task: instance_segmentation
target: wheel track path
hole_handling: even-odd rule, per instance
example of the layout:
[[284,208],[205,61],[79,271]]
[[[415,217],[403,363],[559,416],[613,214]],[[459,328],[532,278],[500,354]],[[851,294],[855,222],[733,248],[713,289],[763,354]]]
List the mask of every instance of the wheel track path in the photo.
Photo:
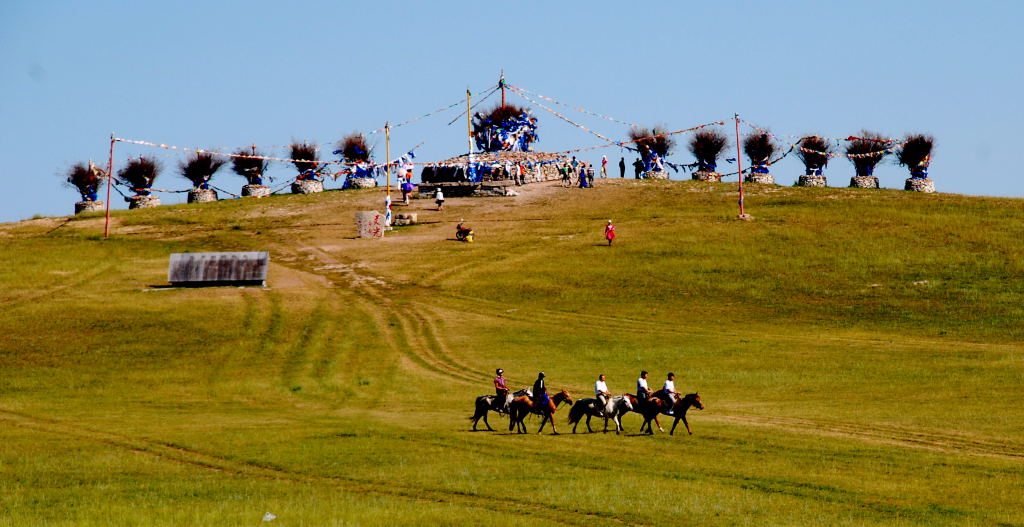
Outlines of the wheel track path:
[[238,460],[170,443],[94,430],[60,421],[35,417],[22,412],[0,409],[0,421],[13,427],[96,443],[153,457],[160,460],[233,475],[273,480],[284,480],[307,484],[327,484],[352,492],[377,494],[428,503],[436,502],[467,506],[565,525],[591,525],[595,523],[621,525],[643,525],[605,513],[581,511],[562,506],[439,488],[404,485],[391,481],[385,483],[337,475],[319,475],[295,471],[254,461]]

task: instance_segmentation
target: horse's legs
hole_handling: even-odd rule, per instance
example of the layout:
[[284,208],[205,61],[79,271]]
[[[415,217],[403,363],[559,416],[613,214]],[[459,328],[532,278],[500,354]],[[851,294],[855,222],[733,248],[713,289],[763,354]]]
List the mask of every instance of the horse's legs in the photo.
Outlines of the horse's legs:
[[[537,433],[540,434],[548,420],[548,416],[546,413],[543,418]],[[552,426],[554,426],[554,424],[552,421]]]
[[546,414],[546,419],[550,419],[552,430],[553,430],[552,435],[560,435],[557,431],[553,412]]
[[608,423],[608,419],[610,419],[606,416],[604,419],[604,426],[603,433],[607,433]]
[[590,425],[592,416],[589,414],[587,414],[587,420],[586,422],[588,430],[589,433],[593,433],[593,431]]
[[674,431],[679,421],[680,417],[676,416],[673,422],[672,426],[670,430],[670,435],[674,435]]
[[[654,421],[658,426],[660,432],[664,432],[664,430],[660,424],[657,414],[653,417]],[[652,432],[651,432],[652,434],[654,433]]]
[[[489,424],[487,416],[487,412],[485,412],[483,416],[483,418],[484,422],[487,427],[488,431],[494,431],[494,430]],[[475,430],[475,425],[474,428]]]
[[681,418],[686,428],[689,435],[693,435],[685,415],[684,413],[681,417]]

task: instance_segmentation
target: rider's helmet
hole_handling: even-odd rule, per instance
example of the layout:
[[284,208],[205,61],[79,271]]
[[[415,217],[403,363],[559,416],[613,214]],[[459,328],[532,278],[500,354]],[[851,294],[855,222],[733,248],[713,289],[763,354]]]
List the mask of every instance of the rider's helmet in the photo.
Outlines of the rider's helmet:
[[503,369],[499,368],[496,370],[496,374],[499,375],[503,374]]
[[544,372],[540,372],[538,375],[538,378],[544,378],[545,376]]

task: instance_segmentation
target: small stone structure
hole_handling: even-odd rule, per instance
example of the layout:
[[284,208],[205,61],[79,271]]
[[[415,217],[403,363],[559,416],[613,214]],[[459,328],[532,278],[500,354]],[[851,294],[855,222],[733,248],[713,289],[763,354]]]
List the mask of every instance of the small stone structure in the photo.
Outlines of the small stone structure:
[[933,179],[929,178],[907,178],[905,185],[905,190],[910,191],[929,193],[934,193],[936,190]]
[[271,190],[268,186],[262,185],[247,184],[243,186],[241,195],[244,197],[251,197],[258,198],[269,197],[271,194]]
[[171,253],[167,279],[172,285],[190,287],[236,285],[265,285],[269,263],[269,252],[209,252],[205,253]]
[[217,193],[211,189],[194,189],[188,192],[187,201],[189,203],[195,203],[216,202],[218,199]]
[[313,180],[300,180],[291,184],[291,190],[293,194],[307,194],[320,193],[324,191],[324,186],[322,181],[318,180]]
[[356,213],[356,226],[359,237],[364,238],[383,238],[385,229],[385,218],[383,214],[375,211],[362,211]]
[[151,208],[160,206],[161,204],[159,197],[155,195],[137,195],[125,198],[129,205],[129,209],[134,209]]
[[664,170],[658,171],[650,170],[652,171],[645,171],[641,173],[641,176],[646,179],[652,179],[665,180],[669,179],[669,175],[668,171]]
[[768,173],[749,173],[744,177],[744,181],[750,183],[769,184],[773,184],[775,183],[773,174]]
[[400,213],[395,215],[393,224],[397,226],[412,225],[418,223],[418,218],[417,213]]
[[880,188],[879,179],[874,176],[854,176],[851,178],[850,187],[852,188],[875,189]]
[[807,175],[805,174],[798,177],[797,186],[808,187],[827,187],[827,177],[823,175]]
[[356,189],[373,188],[377,186],[377,181],[373,178],[357,178],[353,177],[348,180],[351,187]]
[[720,182],[723,176],[719,173],[716,172],[698,171],[697,172],[693,172],[691,176],[692,180],[716,182]]
[[81,201],[75,203],[75,215],[89,212],[95,212],[104,210],[105,203],[102,201]]

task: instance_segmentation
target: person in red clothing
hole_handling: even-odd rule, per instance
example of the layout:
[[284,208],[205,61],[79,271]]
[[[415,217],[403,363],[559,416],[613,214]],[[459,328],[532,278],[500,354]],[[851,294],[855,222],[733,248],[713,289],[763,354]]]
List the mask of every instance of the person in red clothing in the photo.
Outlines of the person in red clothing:
[[503,369],[496,369],[496,376],[493,381],[495,387],[496,395],[494,403],[494,407],[500,412],[507,413],[509,398],[509,390],[507,386],[507,381],[503,376]]
[[615,237],[616,239],[615,228],[610,218],[607,222],[605,229],[605,236],[607,240],[609,246],[611,246]]

